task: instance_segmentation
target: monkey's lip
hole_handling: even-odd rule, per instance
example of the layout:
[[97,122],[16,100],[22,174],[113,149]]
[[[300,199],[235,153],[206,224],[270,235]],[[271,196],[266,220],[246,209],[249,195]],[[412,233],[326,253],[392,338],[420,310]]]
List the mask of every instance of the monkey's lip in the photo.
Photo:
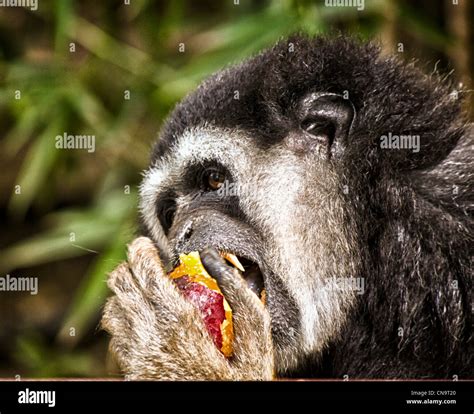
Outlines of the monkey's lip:
[[254,293],[260,298],[264,289],[264,278],[259,265],[255,262],[245,257],[226,252],[221,252],[221,256],[235,268],[237,269],[242,276],[246,282],[250,290]]

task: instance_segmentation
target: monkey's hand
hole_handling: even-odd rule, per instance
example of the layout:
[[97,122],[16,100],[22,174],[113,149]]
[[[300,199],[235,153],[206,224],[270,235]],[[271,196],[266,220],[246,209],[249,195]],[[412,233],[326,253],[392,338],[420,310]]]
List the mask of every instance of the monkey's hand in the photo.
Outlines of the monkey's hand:
[[273,353],[269,314],[258,298],[247,286],[236,270],[224,265],[217,253],[212,250],[203,253],[203,261],[219,270],[219,274],[214,275],[224,295],[232,308],[235,334],[233,343],[234,355],[229,359],[224,357],[214,344],[206,329],[199,311],[183,296],[164,270],[156,249],[150,239],[140,236],[130,244],[128,250],[128,263],[122,263],[109,275],[108,284],[115,295],[107,300],[102,321],[103,328],[111,334],[111,349],[127,379],[196,380],[268,380],[273,378]]

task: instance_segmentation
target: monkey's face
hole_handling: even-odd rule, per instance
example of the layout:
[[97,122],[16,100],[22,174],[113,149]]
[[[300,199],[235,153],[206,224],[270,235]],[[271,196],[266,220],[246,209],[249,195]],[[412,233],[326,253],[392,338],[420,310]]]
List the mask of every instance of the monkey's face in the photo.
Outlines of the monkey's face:
[[355,112],[351,103],[336,94],[310,93],[303,97],[293,111],[295,128],[275,143],[264,144],[249,131],[223,128],[207,125],[187,129],[148,170],[141,191],[141,206],[145,225],[171,265],[176,262],[179,253],[203,250],[207,246],[236,255],[245,268],[243,275],[250,289],[259,297],[265,288],[267,307],[271,315],[278,370],[284,370],[295,366],[304,355],[321,350],[338,331],[353,300],[353,293],[336,280],[356,274],[355,230],[347,222],[343,195],[344,187],[338,166]]
[[[348,281],[367,276],[370,265],[367,242],[372,218],[387,214],[379,209],[390,204],[380,198],[389,193],[376,187],[392,180],[398,170],[418,168],[436,161],[443,155],[428,139],[436,134],[449,147],[457,135],[444,128],[443,119],[458,111],[444,96],[444,89],[430,87],[429,79],[412,69],[402,68],[394,60],[380,59],[378,49],[343,40],[297,38],[284,42],[244,63],[214,75],[176,107],[163,129],[141,188],[141,209],[145,230],[160,248],[165,262],[175,263],[179,254],[208,247],[238,255],[245,268],[244,277],[257,296],[265,287],[266,305],[271,315],[277,367],[281,372],[294,368],[308,355],[317,356],[340,332],[359,293]],[[378,144],[379,137],[390,131],[406,131],[409,126],[409,132],[426,137],[420,153],[382,152]],[[443,116],[433,117],[434,107]]]
[[282,63],[276,62],[285,50],[267,52],[244,64],[218,74],[206,82],[176,108],[163,131],[154,152],[152,164],[146,174],[141,190],[141,210],[146,232],[157,243],[165,262],[174,265],[179,254],[211,247],[220,251],[234,253],[245,267],[244,278],[257,296],[265,289],[266,305],[271,317],[277,369],[281,372],[295,368],[308,355],[318,355],[340,330],[355,297],[355,292],[339,280],[358,275],[358,235],[354,224],[357,211],[347,203],[344,158],[357,112],[350,99],[342,95],[343,88],[328,93],[328,87],[315,81],[310,72],[300,79],[296,70],[288,80],[275,78],[275,65],[281,64],[280,72],[284,73],[292,62],[302,62],[290,56]]

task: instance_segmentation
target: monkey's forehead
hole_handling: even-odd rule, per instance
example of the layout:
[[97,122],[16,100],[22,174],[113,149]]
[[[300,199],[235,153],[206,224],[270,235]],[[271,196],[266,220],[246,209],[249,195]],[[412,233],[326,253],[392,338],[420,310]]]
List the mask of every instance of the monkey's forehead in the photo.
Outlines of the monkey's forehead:
[[[346,90],[366,91],[374,75],[367,75],[368,68],[375,63],[379,53],[378,48],[372,44],[363,44],[347,37],[327,38],[323,37],[311,38],[295,35],[279,42],[275,46],[244,62],[220,71],[204,81],[198,88],[179,103],[169,117],[163,128],[153,154],[153,160],[165,153],[183,133],[187,129],[207,124],[222,128],[248,130],[263,141],[268,140],[279,140],[292,126],[292,112],[298,98],[312,90],[342,93]],[[362,101],[363,97],[361,93],[350,97],[354,100]],[[356,75],[365,72],[365,78]]]
[[434,75],[426,76],[412,65],[406,66],[396,59],[381,56],[378,45],[343,36],[333,37],[310,37],[295,35],[282,41],[252,58],[214,74],[178,104],[165,122],[152,154],[152,163],[168,153],[187,130],[210,125],[221,129],[245,131],[255,138],[257,145],[265,146],[277,143],[293,129],[298,127],[297,111],[298,103],[304,95],[314,92],[326,92],[340,94],[351,101],[357,111],[357,118],[353,125],[353,134],[379,136],[391,131],[404,131],[412,126],[417,127],[410,132],[417,134],[416,128],[423,129],[424,136],[435,136],[442,128],[453,123],[459,117],[460,105],[448,98],[451,86],[446,79]]

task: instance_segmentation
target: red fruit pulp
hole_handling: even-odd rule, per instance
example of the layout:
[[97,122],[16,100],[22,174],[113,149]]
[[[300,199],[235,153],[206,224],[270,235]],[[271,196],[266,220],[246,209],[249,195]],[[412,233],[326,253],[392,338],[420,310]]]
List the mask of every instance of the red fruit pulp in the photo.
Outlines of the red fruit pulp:
[[224,299],[223,295],[216,292],[199,283],[192,282],[188,276],[184,276],[174,279],[174,281],[179,289],[190,302],[199,309],[206,327],[218,349],[222,349],[222,340],[221,325],[225,318],[225,313],[223,299]]

